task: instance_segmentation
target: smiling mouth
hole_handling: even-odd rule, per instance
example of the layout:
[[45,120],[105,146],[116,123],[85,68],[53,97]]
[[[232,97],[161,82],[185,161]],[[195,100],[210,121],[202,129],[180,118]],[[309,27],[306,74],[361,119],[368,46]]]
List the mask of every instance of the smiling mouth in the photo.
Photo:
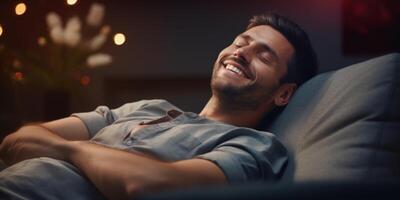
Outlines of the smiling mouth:
[[230,71],[246,79],[250,79],[250,78],[246,73],[245,71],[244,71],[240,68],[229,62],[226,61],[222,63],[222,64],[224,68],[225,69]]

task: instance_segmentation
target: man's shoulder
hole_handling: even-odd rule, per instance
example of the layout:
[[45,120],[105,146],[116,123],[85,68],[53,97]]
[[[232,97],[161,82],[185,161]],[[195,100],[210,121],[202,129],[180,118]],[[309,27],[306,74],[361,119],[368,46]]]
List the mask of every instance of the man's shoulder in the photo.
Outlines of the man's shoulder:
[[131,106],[140,107],[154,106],[167,107],[174,106],[166,100],[162,99],[146,99],[142,100],[126,103],[122,106],[129,107]]
[[181,111],[181,110],[166,100],[162,99],[144,99],[146,100],[134,101],[136,102],[127,103],[120,107],[120,109],[127,111],[127,113],[131,113],[133,111],[139,111],[137,110],[156,112],[160,112],[163,114],[168,111],[173,109]]
[[260,130],[252,128],[246,127],[240,127],[234,126],[232,125],[231,133],[232,132],[236,132],[241,134],[239,135],[246,135],[259,137],[259,136],[263,137],[267,136],[268,137],[276,137],[276,135],[275,134],[264,130]]
[[275,134],[270,132],[267,130],[263,130],[259,128],[255,128],[242,126],[238,126],[220,121],[214,120],[207,118],[202,117],[203,120],[199,120],[198,123],[213,127],[214,130],[219,130],[225,132],[229,132],[230,134],[241,135],[257,135],[266,136],[264,135],[275,137]]

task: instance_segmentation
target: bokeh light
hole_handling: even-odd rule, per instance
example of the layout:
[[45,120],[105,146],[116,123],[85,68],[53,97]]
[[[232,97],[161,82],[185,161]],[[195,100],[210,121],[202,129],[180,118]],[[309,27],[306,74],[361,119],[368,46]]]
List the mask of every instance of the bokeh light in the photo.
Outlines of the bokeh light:
[[66,1],[68,5],[73,5],[77,3],[79,1],[77,0],[68,0]]
[[26,12],[27,8],[26,4],[24,3],[20,3],[16,5],[15,9],[15,13],[18,15],[22,15]]
[[125,35],[121,33],[118,33],[114,35],[114,43],[117,45],[121,45],[125,43],[126,39]]
[[17,81],[21,81],[23,78],[23,73],[21,72],[17,72],[15,73],[13,78]]
[[88,86],[90,84],[91,80],[91,78],[87,75],[83,75],[80,80],[81,85],[84,86]]
[[3,28],[1,24],[0,25],[0,37],[3,33]]
[[40,37],[39,37],[37,41],[39,46],[45,46],[47,42],[46,38],[42,36]]

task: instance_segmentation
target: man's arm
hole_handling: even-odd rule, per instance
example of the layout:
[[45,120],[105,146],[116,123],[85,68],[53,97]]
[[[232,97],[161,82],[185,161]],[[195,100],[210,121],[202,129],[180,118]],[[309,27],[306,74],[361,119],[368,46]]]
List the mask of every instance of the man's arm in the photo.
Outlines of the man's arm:
[[[85,126],[82,121],[78,118],[74,117],[68,117],[63,119],[53,121],[41,124],[33,124],[24,126],[12,133],[5,137],[0,145],[0,152],[1,156],[0,159],[5,163],[9,165],[27,159],[37,157],[36,155],[43,155],[47,150],[50,155],[52,153],[50,143],[39,143],[41,142],[40,138],[45,137],[53,138],[58,137],[67,140],[89,140],[89,134]],[[30,152],[19,150],[26,147],[26,145],[30,145]]]
[[105,196],[111,199],[131,199],[141,192],[156,191],[167,189],[187,187],[195,185],[218,184],[226,183],[226,179],[220,168],[210,161],[199,159],[194,159],[168,163],[155,160],[133,153],[110,148],[87,142],[67,142],[61,145],[60,150],[63,154],[64,159],[79,168]]
[[185,187],[194,185],[219,184],[227,182],[220,168],[210,161],[199,159],[194,159],[169,163],[158,161],[145,156],[121,150],[114,149],[84,141],[69,141],[55,134],[43,127],[37,126],[29,128],[36,132],[41,132],[41,134],[33,134],[21,140],[12,140],[7,148],[0,148],[0,157],[9,162],[18,162],[14,158],[20,158],[49,157],[69,162],[79,168],[104,195],[111,199],[130,199],[138,194],[142,192]]
[[45,123],[42,124],[42,126],[48,129],[52,132],[67,140],[88,140],[89,138],[89,133],[83,121],[76,117],[68,117],[61,119],[52,121]]

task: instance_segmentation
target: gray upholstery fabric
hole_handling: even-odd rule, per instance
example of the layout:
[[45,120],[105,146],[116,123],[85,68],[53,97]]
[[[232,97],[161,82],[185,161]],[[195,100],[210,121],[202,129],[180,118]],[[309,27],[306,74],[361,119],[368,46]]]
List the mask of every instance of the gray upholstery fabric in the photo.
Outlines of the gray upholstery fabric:
[[[287,169],[282,178],[282,184],[274,185],[263,183],[217,187],[187,189],[151,195],[144,199],[274,199],[389,199],[388,197],[395,199],[399,196],[400,162],[400,53],[387,55],[331,72],[318,75],[304,84],[296,93],[290,103],[267,130],[276,134],[287,148],[290,156]],[[395,184],[389,184],[396,180]]]
[[304,84],[296,93],[290,103],[271,126],[268,130],[276,134],[286,146],[290,154],[290,160],[286,171],[283,176],[283,182],[323,181],[336,182],[349,181],[353,182],[378,181],[400,178],[400,54],[394,53],[343,68],[339,70],[318,75]]

